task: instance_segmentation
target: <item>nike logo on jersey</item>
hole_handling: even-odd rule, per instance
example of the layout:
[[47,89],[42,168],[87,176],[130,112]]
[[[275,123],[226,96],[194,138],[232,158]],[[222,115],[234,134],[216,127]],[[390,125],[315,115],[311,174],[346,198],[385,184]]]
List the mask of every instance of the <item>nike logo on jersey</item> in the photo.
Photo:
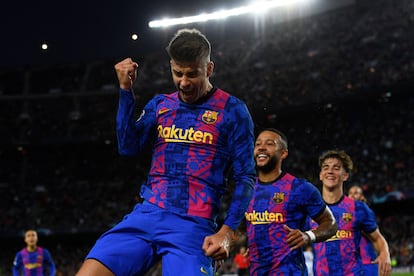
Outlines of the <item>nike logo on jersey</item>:
[[163,114],[169,111],[171,109],[166,108],[162,108],[164,109],[160,109],[158,112],[158,116],[159,115]]
[[200,271],[204,274],[207,274],[208,276],[208,272],[207,269],[206,271],[204,267],[200,267]]

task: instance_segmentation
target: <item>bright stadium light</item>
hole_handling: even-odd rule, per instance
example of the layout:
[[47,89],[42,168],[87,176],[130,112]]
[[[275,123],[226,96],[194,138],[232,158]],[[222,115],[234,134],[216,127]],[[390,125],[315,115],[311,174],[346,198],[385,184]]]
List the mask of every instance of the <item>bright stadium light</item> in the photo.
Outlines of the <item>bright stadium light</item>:
[[239,7],[227,10],[223,10],[215,12],[210,13],[184,17],[158,20],[154,20],[149,22],[149,27],[152,28],[168,27],[169,26],[201,22],[212,20],[224,19],[228,17],[234,16],[238,16],[249,13],[253,13],[264,12],[272,8],[290,5],[305,0],[270,0],[268,1],[261,1],[252,3],[251,5]]

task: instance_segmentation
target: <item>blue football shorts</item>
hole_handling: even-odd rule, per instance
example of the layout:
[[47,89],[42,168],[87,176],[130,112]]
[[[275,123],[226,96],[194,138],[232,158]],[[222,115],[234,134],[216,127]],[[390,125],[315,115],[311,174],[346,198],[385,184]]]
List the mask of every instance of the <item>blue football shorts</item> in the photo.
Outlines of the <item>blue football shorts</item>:
[[164,276],[189,275],[214,275],[214,263],[212,258],[205,255],[202,249],[202,244],[206,236],[214,234],[214,223],[207,219],[173,213],[147,202],[135,206],[132,212],[126,215],[122,221],[106,232],[98,239],[85,259],[95,259],[103,264],[116,275],[144,275],[158,260],[162,259],[162,272]]

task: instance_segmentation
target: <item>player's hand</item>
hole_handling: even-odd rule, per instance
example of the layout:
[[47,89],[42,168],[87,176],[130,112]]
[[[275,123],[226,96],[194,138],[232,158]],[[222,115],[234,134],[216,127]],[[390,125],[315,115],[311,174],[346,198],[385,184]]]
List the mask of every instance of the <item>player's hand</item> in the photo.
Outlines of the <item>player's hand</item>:
[[381,254],[371,263],[378,264],[378,271],[380,276],[387,276],[391,275],[391,269],[392,271],[391,265],[391,261],[389,257],[387,256],[382,256]]
[[210,256],[218,262],[221,262],[229,257],[230,253],[230,248],[233,242],[234,231],[224,224],[221,229],[216,233],[212,235],[205,237],[202,248],[206,256]]
[[286,225],[284,225],[284,229],[288,232],[287,241],[288,244],[291,250],[295,250],[308,244],[309,244],[310,240],[309,236],[303,232],[297,229],[293,229],[289,227]]
[[127,90],[131,90],[133,84],[136,79],[137,75],[137,72],[138,64],[135,62],[130,58],[127,58],[117,63],[114,67],[115,68],[119,83],[121,89]]

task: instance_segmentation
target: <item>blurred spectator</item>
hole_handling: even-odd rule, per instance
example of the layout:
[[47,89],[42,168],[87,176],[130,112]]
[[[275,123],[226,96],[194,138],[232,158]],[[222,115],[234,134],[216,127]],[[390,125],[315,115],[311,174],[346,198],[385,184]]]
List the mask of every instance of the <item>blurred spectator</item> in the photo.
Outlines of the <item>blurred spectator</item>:
[[233,261],[232,272],[236,272],[238,276],[246,276],[250,275],[249,270],[250,262],[249,264],[248,252],[246,248],[246,246],[240,246],[239,249],[238,253],[234,256]]

